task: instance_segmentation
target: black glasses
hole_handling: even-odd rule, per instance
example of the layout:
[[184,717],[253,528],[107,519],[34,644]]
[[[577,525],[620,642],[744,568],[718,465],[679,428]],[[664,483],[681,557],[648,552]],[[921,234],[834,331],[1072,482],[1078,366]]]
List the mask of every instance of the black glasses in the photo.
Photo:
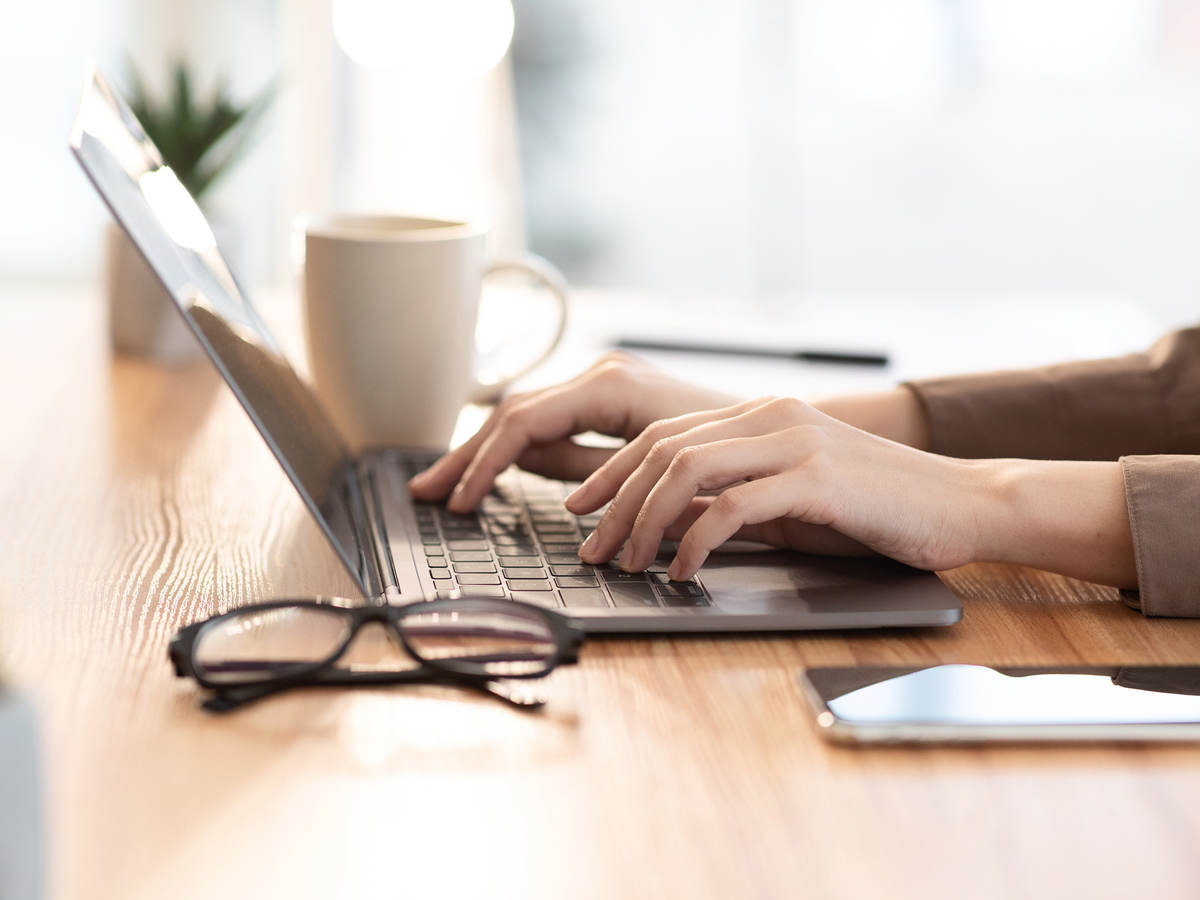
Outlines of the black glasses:
[[[212,711],[226,711],[292,687],[436,683],[477,689],[523,709],[540,707],[545,700],[516,688],[510,679],[530,680],[544,677],[558,665],[576,663],[584,632],[566,617],[551,610],[517,601],[466,597],[398,605],[339,605],[335,601],[279,600],[242,607],[183,628],[170,643],[169,655],[177,676],[191,677],[214,693],[202,704]],[[379,621],[397,639],[415,665],[402,669],[355,665],[337,666],[364,624]]]

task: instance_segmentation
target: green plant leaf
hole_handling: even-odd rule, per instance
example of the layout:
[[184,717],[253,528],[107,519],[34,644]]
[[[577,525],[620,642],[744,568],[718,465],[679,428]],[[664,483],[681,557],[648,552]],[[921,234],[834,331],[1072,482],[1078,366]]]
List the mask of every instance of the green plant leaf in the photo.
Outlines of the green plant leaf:
[[208,97],[199,97],[194,90],[194,81],[185,62],[177,58],[170,69],[169,88],[162,99],[152,96],[133,65],[129,64],[130,106],[150,138],[184,185],[197,200],[236,163],[249,147],[254,126],[275,98],[277,81],[273,78],[250,102],[239,104],[232,100],[225,80],[221,79]]

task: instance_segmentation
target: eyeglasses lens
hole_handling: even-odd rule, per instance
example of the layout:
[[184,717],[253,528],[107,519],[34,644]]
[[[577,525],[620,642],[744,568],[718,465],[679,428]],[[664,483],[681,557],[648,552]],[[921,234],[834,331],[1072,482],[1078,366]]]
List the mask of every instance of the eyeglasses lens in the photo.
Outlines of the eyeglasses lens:
[[448,665],[459,672],[501,677],[537,674],[544,670],[556,653],[556,643],[552,630],[544,619],[514,607],[502,608],[468,607],[460,611],[411,614],[401,620],[400,627],[412,651],[424,661]]
[[216,683],[245,684],[283,677],[329,659],[346,642],[351,626],[349,616],[335,607],[294,606],[246,612],[216,621],[202,631],[194,646],[193,663],[198,675]]

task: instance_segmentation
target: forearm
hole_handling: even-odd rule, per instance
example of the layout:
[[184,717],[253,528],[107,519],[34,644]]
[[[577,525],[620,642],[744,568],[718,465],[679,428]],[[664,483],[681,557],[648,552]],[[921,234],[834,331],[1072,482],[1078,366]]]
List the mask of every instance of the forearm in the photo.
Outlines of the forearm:
[[852,426],[890,440],[923,450],[931,450],[929,429],[924,409],[913,391],[905,387],[898,387],[885,392],[832,397],[813,403],[815,408]]
[[1137,585],[1133,543],[1121,469],[1117,462],[1096,462],[1014,460],[983,460],[966,464],[978,467],[984,486],[976,498],[977,559],[1027,565],[1095,582],[1129,588]]
[[[1000,459],[961,461],[976,470],[980,486],[969,502],[975,503],[976,560],[1022,564],[1118,587],[1135,587],[1137,582],[1133,544],[1121,470],[1118,463]],[[814,403],[815,408],[854,427],[918,449],[928,450],[932,442],[924,409],[913,390],[903,387],[886,392],[835,397]]]

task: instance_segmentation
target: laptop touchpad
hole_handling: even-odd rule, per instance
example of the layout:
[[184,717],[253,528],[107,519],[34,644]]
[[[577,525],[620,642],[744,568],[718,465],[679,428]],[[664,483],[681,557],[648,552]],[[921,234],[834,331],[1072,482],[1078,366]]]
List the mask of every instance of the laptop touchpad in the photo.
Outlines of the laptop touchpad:
[[729,612],[748,614],[808,610],[814,613],[923,608],[931,605],[931,591],[948,593],[936,576],[880,557],[858,558],[821,557],[744,545],[713,554],[700,571],[700,577],[719,607]]

